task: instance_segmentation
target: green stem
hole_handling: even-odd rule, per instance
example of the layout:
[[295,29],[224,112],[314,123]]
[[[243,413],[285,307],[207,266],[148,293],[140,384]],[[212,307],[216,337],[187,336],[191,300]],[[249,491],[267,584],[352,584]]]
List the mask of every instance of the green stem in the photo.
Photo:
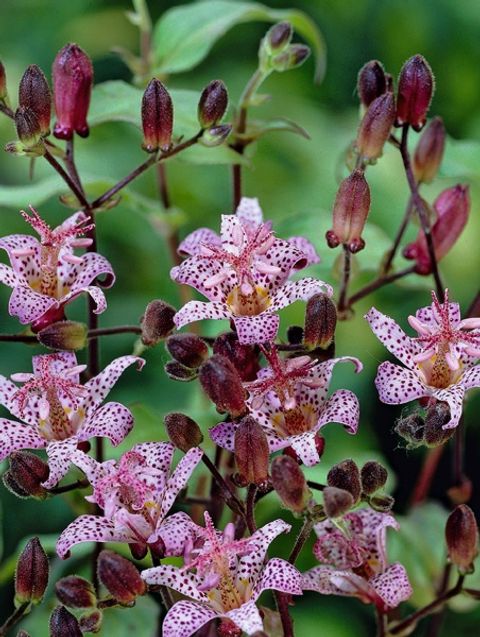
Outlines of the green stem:
[[403,270],[387,275],[379,277],[351,296],[348,302],[349,307],[361,299],[367,296],[376,290],[399,279],[409,275],[415,272],[415,266],[411,266]]
[[310,519],[306,518],[304,522],[303,526],[298,536],[294,546],[288,560],[292,565],[295,564],[297,558],[300,553],[303,546],[308,539],[312,531],[314,525],[314,521]]
[[394,240],[392,247],[388,253],[385,263],[382,266],[382,275],[386,275],[390,270],[400,244],[407,227],[410,221],[412,215],[413,209],[413,203],[412,196],[410,196],[408,202],[407,207],[405,211],[404,217]]
[[211,473],[216,482],[220,488],[221,492],[226,503],[234,512],[246,519],[245,507],[244,506],[237,496],[233,488],[222,476],[208,456],[204,453],[202,457],[202,460]]
[[81,205],[84,209],[88,209],[89,205],[81,189],[80,189],[72,178],[64,169],[46,147],[45,149],[44,157],[48,163],[49,163],[65,182],[69,188],[78,200]]

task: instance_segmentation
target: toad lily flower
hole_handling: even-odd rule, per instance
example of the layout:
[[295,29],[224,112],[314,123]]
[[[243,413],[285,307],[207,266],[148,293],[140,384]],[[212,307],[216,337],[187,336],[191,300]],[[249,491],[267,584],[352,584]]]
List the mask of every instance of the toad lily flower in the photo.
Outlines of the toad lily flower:
[[21,373],[12,375],[12,380],[23,383],[21,388],[6,378],[0,375],[0,403],[22,422],[0,418],[0,461],[16,450],[46,448],[50,470],[49,477],[42,485],[46,488],[52,488],[67,472],[71,462],[71,457],[78,444],[96,436],[108,437],[115,446],[122,441],[133,427],[133,417],[129,409],[116,402],[109,402],[100,407],[103,400],[125,369],[136,362],[141,370],[144,363],[142,359],[132,356],[124,356],[116,359],[99,374],[82,386],[79,382],[79,375],[86,367],[77,364],[76,355],[67,351],[53,354],[33,356],[33,373]]
[[[291,446],[306,465],[311,466],[319,462],[319,456],[315,441],[317,432],[328,422],[342,423],[350,434],[356,433],[359,419],[359,405],[357,397],[349,390],[337,390],[327,399],[328,389],[333,369],[336,363],[350,361],[355,365],[356,373],[362,370],[362,364],[358,359],[349,357],[332,359],[322,363],[313,363],[309,357],[303,356],[282,360],[273,347],[269,352],[265,351],[271,365],[259,371],[257,380],[244,384],[249,393],[247,405],[253,417],[264,429],[271,452]],[[234,438],[237,425],[232,422],[221,422],[210,431],[211,438],[219,445],[230,450],[234,450]]]
[[210,302],[190,301],[175,315],[175,322],[178,328],[191,322],[207,318],[233,320],[241,343],[254,343],[270,341],[276,337],[279,324],[278,310],[298,300],[307,300],[316,293],[325,292],[332,295],[332,288],[326,284],[313,278],[306,278],[295,282],[287,280],[293,272],[319,260],[313,247],[306,239],[295,237],[288,241],[277,239],[271,230],[271,222],[262,222],[262,213],[256,200],[243,199],[235,215],[222,215],[220,236],[206,228],[202,228],[189,235],[180,245],[179,252],[190,256],[180,265],[172,269],[171,276],[176,282],[191,285],[208,298]]
[[302,577],[304,590],[313,590],[326,595],[356,596],[365,603],[373,603],[384,613],[410,597],[412,591],[405,568],[399,563],[388,565],[386,555],[386,528],[391,527],[398,530],[399,526],[391,514],[375,512],[370,509],[363,509],[349,513],[335,523],[328,519],[314,526],[318,538],[314,547],[314,555],[323,565],[315,567],[305,572]]
[[259,529],[249,538],[238,541],[233,540],[234,531],[232,525],[228,525],[223,534],[219,536],[213,527],[209,516],[205,513],[206,527],[202,534],[204,542],[200,549],[186,555],[185,565],[180,569],[168,564],[142,571],[142,576],[150,585],[165,585],[189,598],[175,603],[166,615],[163,625],[163,637],[189,637],[206,624],[217,617],[229,620],[238,628],[238,633],[232,631],[232,635],[240,635],[242,631],[250,635],[263,629],[263,624],[256,602],[263,590],[275,590],[296,595],[301,594],[301,575],[295,567],[284,560],[277,558],[270,559],[265,564],[265,557],[268,546],[280,533],[289,531],[291,527],[282,520],[276,520]]
[[443,425],[443,429],[454,428],[458,425],[462,410],[465,392],[471,388],[480,386],[480,365],[474,365],[480,356],[480,318],[461,319],[459,304],[449,302],[447,289],[444,304],[439,302],[434,292],[432,292],[433,305],[419,309],[415,315],[408,318],[410,326],[418,332],[418,337],[414,338],[410,337],[390,318],[372,308],[366,317],[375,335],[407,368],[386,361],[379,366],[375,382],[381,401],[388,404],[402,404],[423,397],[427,397],[448,403],[450,410],[450,421]]
[[161,556],[182,555],[187,541],[193,537],[196,526],[183,511],[166,517],[177,495],[184,487],[202,456],[200,448],[191,448],[180,461],[173,472],[170,467],[175,449],[170,442],[150,442],[137,445],[130,451],[124,454],[118,462],[110,461],[99,463],[79,450],[73,454],[72,462],[85,473],[94,489],[93,495],[86,498],[104,510],[104,516],[92,515],[82,515],[69,525],[62,533],[57,543],[57,553],[62,558],[68,557],[70,549],[73,545],[83,542],[125,542],[136,546],[137,552],[147,551],[148,546]]
[[67,219],[59,226],[53,229],[41,218],[36,210],[31,207],[31,216],[22,210],[22,216],[40,236],[40,240],[30,235],[10,235],[0,240],[0,247],[7,252],[11,265],[0,264],[0,281],[13,289],[9,303],[9,313],[13,316],[17,316],[22,324],[33,323],[37,330],[64,317],[64,306],[82,293],[89,293],[96,303],[95,313],[101,313],[107,308],[104,294],[97,286],[91,284],[99,275],[106,275],[103,286],[112,287],[115,277],[110,263],[102,256],[93,252],[88,252],[80,256],[74,255],[74,249],[89,247],[93,240],[82,236],[93,228],[93,224],[85,225],[89,217],[82,212],[76,213]]

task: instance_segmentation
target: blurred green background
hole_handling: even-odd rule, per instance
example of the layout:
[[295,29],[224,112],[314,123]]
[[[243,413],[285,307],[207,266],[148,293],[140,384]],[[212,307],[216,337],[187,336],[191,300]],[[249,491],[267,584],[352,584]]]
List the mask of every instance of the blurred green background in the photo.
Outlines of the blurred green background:
[[[336,285],[335,262],[339,251],[330,251],[323,240],[338,182],[346,173],[342,159],[359,123],[355,86],[357,71],[368,59],[378,58],[395,78],[406,58],[420,52],[431,62],[437,86],[430,113],[443,116],[451,137],[439,178],[422,192],[430,202],[445,187],[461,182],[471,185],[472,206],[470,224],[458,243],[442,263],[442,272],[452,297],[466,309],[478,289],[480,261],[479,241],[480,145],[476,139],[480,130],[480,4],[468,1],[430,0],[317,0],[289,2],[274,0],[266,4],[275,8],[302,8],[316,21],[327,43],[328,57],[325,80],[315,86],[311,59],[301,69],[271,77],[262,89],[273,97],[252,115],[264,119],[281,116],[293,119],[308,130],[311,141],[286,133],[274,133],[259,140],[245,174],[245,195],[258,197],[267,218],[274,219],[279,235],[306,234],[317,246],[323,261],[310,272]],[[378,363],[389,356],[372,335],[362,316],[373,303],[405,326],[408,315],[429,302],[429,281],[414,276],[411,281],[388,287],[357,305],[355,318],[338,326],[336,352],[360,357],[366,368],[357,378],[349,367],[335,371],[333,387],[351,387],[361,397],[362,417],[359,433],[354,439],[333,424],[326,428],[327,450],[320,466],[307,471],[310,478],[322,480],[331,464],[351,456],[359,463],[371,458],[381,459],[392,468],[391,490],[397,498],[397,512],[404,513],[424,452],[407,450],[391,428],[403,409],[380,404],[372,383]],[[56,53],[67,41],[76,41],[92,56],[97,84],[112,79],[131,80],[131,72],[111,49],[118,46],[137,52],[138,33],[125,17],[130,2],[110,0],[56,2],[45,0],[4,0],[0,5],[0,58],[6,67],[10,94],[15,96],[19,78],[28,64],[37,63],[48,74]],[[112,263],[117,274],[117,285],[107,293],[108,309],[99,319],[102,326],[137,322],[149,300],[162,297],[179,306],[178,291],[169,279],[170,260],[164,237],[158,232],[160,215],[142,210],[127,196],[119,206],[98,216],[99,249]],[[146,353],[147,364],[140,377],[130,369],[114,389],[110,397],[132,406],[138,424],[121,449],[146,439],[164,439],[162,414],[180,408],[199,419],[205,431],[216,419],[193,385],[180,385],[166,379],[162,368],[168,358],[162,346]],[[450,484],[450,449],[445,452],[432,493],[438,502],[402,524],[404,532],[393,548],[406,565],[417,591],[414,602],[428,602],[443,562],[443,493]],[[231,211],[230,167],[192,165],[178,158],[167,165],[172,202],[182,223],[181,236],[203,224],[217,229],[220,213]],[[407,189],[397,152],[388,147],[383,158],[367,174],[373,195],[366,250],[360,255],[353,290],[373,278],[379,260],[399,224],[407,200]],[[81,499],[57,497],[46,503],[20,501],[1,488],[3,563],[0,573],[0,614],[9,609],[12,555],[25,536],[42,533],[49,544],[82,507]],[[168,87],[201,90],[212,78],[224,79],[233,105],[255,66],[258,43],[267,28],[264,22],[238,25],[215,45],[205,61],[193,70],[167,78]],[[144,159],[139,129],[122,122],[94,126],[88,139],[75,141],[80,172],[110,181],[121,178]],[[361,637],[375,634],[372,610],[353,600],[306,595],[294,607],[298,635],[322,634],[328,637]],[[38,202],[29,199],[8,206],[14,188],[28,183],[29,161],[4,154],[0,156],[0,233],[27,232],[17,209]],[[102,634],[121,635],[134,628],[141,637],[153,635],[155,607],[142,602],[139,613],[120,611],[120,621]],[[478,393],[470,399],[467,410],[467,475],[478,480],[478,428],[475,423],[480,401]],[[1,344],[0,372],[6,375],[30,369],[30,358],[39,348]],[[447,614],[441,635],[478,635],[479,616],[468,603],[465,614]],[[132,349],[134,339],[129,335],[105,338],[101,346],[102,365]],[[66,209],[53,196],[37,207],[54,225],[65,217]],[[68,564],[54,562],[55,574],[86,570],[86,552],[76,551]],[[15,332],[19,324],[7,314],[8,290],[0,289],[0,331]],[[154,175],[150,172],[133,183],[132,191],[151,198],[157,197]],[[280,514],[296,524],[288,512],[281,512],[273,495],[268,497],[258,514],[261,522]],[[286,324],[303,322],[303,305],[298,303],[282,313],[283,336]],[[46,617],[37,609],[28,624],[33,637],[46,635]],[[0,145],[15,138],[11,122],[0,117]],[[188,2],[148,2],[154,20],[170,7]],[[37,161],[34,182],[50,176],[49,166]],[[82,320],[85,305],[80,299],[68,315]],[[314,563],[306,548],[299,563],[303,569]],[[287,554],[289,540],[279,544],[279,551]],[[203,326],[212,335],[219,325]],[[478,512],[479,499],[477,492],[472,500]],[[414,634],[426,634],[423,624]],[[397,267],[406,265],[400,256]]]

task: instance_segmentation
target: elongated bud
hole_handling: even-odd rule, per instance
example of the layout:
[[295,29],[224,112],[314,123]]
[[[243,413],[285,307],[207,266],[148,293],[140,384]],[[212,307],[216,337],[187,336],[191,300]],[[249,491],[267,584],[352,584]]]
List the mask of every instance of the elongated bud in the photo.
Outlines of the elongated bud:
[[357,252],[365,247],[365,243],[361,236],[370,208],[370,189],[362,171],[354,170],[351,175],[342,181],[337,193],[333,211],[333,229],[327,232],[326,237],[328,246],[333,248],[341,244],[346,245],[351,252]]
[[228,103],[228,95],[227,90],[224,84],[221,80],[213,80],[206,86],[201,95],[198,106],[198,119],[202,129],[209,128],[219,123],[223,117],[227,109]]
[[361,493],[361,485],[360,472],[355,462],[351,459],[347,459],[333,466],[328,473],[327,478],[327,484],[331,487],[335,487],[339,489],[347,491],[351,494],[352,498],[355,503],[359,500]]
[[381,464],[376,461],[369,461],[364,464],[361,470],[361,480],[362,492],[367,495],[372,495],[384,486],[388,477],[388,472]]
[[264,431],[254,418],[247,416],[240,423],[235,431],[234,442],[234,447],[235,459],[239,474],[239,480],[243,485],[254,484],[261,487],[267,483],[268,477],[269,453],[269,445]]
[[8,99],[8,95],[5,68],[2,62],[0,60],[0,101],[4,101]]
[[172,357],[183,365],[190,368],[197,368],[208,358],[208,348],[206,342],[194,334],[188,333],[182,333],[170,336],[166,342],[166,347]]
[[98,558],[97,567],[99,579],[113,597],[122,605],[130,605],[139,596],[143,595],[146,591],[146,585],[139,572],[132,562],[112,551],[108,550],[102,550]]
[[199,376],[200,382],[204,390],[210,399],[216,406],[219,412],[227,412],[233,417],[237,417],[241,415],[245,412],[246,408],[245,404],[246,392],[242,384],[242,380],[238,372],[232,363],[226,357],[215,354],[200,367]]
[[54,136],[60,139],[71,140],[75,132],[82,137],[87,137],[89,133],[87,118],[93,81],[93,68],[90,58],[78,45],[70,43],[60,50],[54,61],[52,70],[55,112],[57,119],[54,129]]
[[411,125],[414,130],[419,131],[424,126],[434,89],[434,79],[432,71],[428,63],[422,55],[417,54],[409,59],[403,66],[399,75],[396,118],[395,125],[400,126],[407,124]]
[[308,300],[305,315],[304,340],[305,345],[312,349],[318,347],[324,349],[328,348],[333,341],[334,337],[337,319],[337,314],[335,305],[331,299],[325,294],[316,294]]
[[175,412],[165,415],[164,422],[168,436],[174,446],[182,451],[186,453],[189,449],[200,446],[203,441],[203,435],[197,423],[192,419],[186,415],[178,412]]
[[375,99],[387,91],[387,81],[383,65],[377,60],[371,60],[364,65],[359,71],[357,81],[357,89],[360,101],[367,108],[371,103]]
[[221,145],[228,137],[231,133],[232,127],[230,124],[219,124],[221,125],[214,126],[205,130],[202,136],[199,140],[202,145],[209,147],[213,147]]
[[164,369],[165,373],[173,380],[183,382],[189,382],[193,380],[197,377],[197,370],[187,367],[183,365],[177,361],[170,361],[165,364]]
[[413,168],[415,177],[418,183],[430,183],[435,177],[441,164],[443,157],[445,145],[446,131],[441,117],[435,117],[428,125],[423,132],[418,143],[414,154],[413,163]]
[[88,328],[86,324],[74,321],[60,321],[52,324],[40,331],[37,335],[39,342],[50,349],[71,351],[80,350],[86,347],[87,343]]
[[155,300],[149,303],[142,318],[141,323],[142,332],[141,339],[144,345],[149,346],[153,346],[166,337],[176,328],[173,319],[177,310],[170,305],[162,300]]
[[450,560],[457,567],[461,574],[467,574],[473,572],[474,568],[473,563],[478,553],[478,528],[476,519],[472,510],[466,504],[461,504],[455,508],[453,512],[448,517],[445,530],[446,541]]
[[424,435],[424,441],[427,446],[434,447],[442,445],[455,435],[455,429],[443,429],[450,419],[450,409],[447,403],[437,402],[431,407],[429,407],[425,418]]
[[312,496],[302,471],[296,461],[288,455],[282,455],[275,458],[271,465],[271,479],[273,487],[286,507],[296,513],[301,513],[306,510],[310,502]]
[[42,136],[47,136],[50,132],[51,104],[51,92],[46,78],[42,70],[36,65],[30,65],[26,70],[22,77],[19,87],[19,105],[30,109],[35,115],[38,121]]
[[96,595],[92,583],[82,577],[71,575],[62,578],[56,582],[55,587],[56,595],[60,602],[66,606],[72,608],[90,608],[96,606]]
[[50,617],[49,623],[50,633],[50,637],[82,637],[82,633],[78,622],[75,616],[66,609],[65,606],[59,606],[55,608]]
[[18,138],[27,149],[30,149],[38,146],[42,136],[39,122],[34,112],[29,107],[20,106],[16,111],[14,116],[15,126]]
[[101,610],[96,609],[92,611],[84,614],[79,618],[79,625],[82,633],[98,633],[102,627],[103,614]]
[[350,510],[354,504],[354,500],[350,492],[346,490],[332,486],[329,486],[324,488],[322,493],[325,513],[330,518],[337,518],[342,516]]
[[395,501],[393,497],[387,494],[382,494],[380,495],[375,495],[368,500],[370,507],[376,511],[381,512],[389,512],[393,508]]
[[27,498],[32,497],[39,499],[45,499],[48,493],[42,484],[49,477],[49,467],[43,460],[34,454],[26,451],[19,451],[11,454],[9,457],[10,466],[8,471],[4,474],[3,479],[7,488],[19,497]]
[[153,78],[149,83],[144,93],[142,100],[141,114],[143,131],[144,138],[142,148],[150,153],[160,150],[168,150],[171,144],[173,128],[173,104],[169,93],[160,80]]
[[259,370],[258,353],[258,347],[251,345],[245,345],[240,343],[237,335],[233,332],[229,332],[219,336],[215,340],[213,347],[214,354],[218,354],[227,358],[235,366],[243,381],[251,381],[256,379]]
[[288,22],[281,22],[272,26],[267,33],[265,37],[266,41],[266,46],[269,48],[270,52],[279,52],[286,48],[290,44],[293,34],[293,30],[291,24]]
[[35,537],[28,541],[17,561],[15,576],[15,606],[18,607],[25,603],[39,604],[42,600],[48,583],[49,571],[49,567],[48,558],[38,538]]
[[385,92],[371,102],[361,121],[357,135],[356,142],[356,148],[359,155],[364,162],[369,163],[373,163],[382,155],[384,146],[390,135],[391,129],[394,123],[395,115],[395,99],[393,93],[389,92]]
[[302,65],[310,55],[310,49],[307,45],[299,44],[293,44],[288,46],[285,50],[272,58],[270,63],[273,70],[280,72],[284,72],[298,67]]

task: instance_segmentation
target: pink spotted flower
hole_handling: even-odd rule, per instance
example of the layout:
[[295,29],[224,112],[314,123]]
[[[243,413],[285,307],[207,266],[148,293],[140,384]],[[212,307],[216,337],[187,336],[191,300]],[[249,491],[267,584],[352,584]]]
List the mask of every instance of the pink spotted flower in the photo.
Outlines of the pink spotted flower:
[[462,411],[465,392],[471,388],[480,386],[480,365],[475,364],[480,356],[480,318],[461,319],[459,303],[450,303],[446,289],[444,303],[440,303],[433,291],[432,304],[417,311],[416,315],[408,318],[409,324],[418,334],[417,338],[408,336],[394,320],[372,308],[366,316],[372,330],[379,340],[402,362],[405,367],[385,361],[379,366],[375,382],[381,401],[388,404],[402,404],[424,397],[448,403],[450,410],[450,420],[443,425],[443,429],[455,428],[458,424]]
[[209,517],[206,513],[206,528],[200,531],[200,548],[193,546],[191,551],[186,553],[184,566],[180,568],[169,565],[163,565],[142,571],[142,576],[148,584],[166,586],[186,597],[174,604],[167,614],[163,623],[163,637],[189,637],[206,624],[217,618],[221,618],[223,623],[228,624],[232,637],[241,635],[243,630],[248,636],[263,629],[263,622],[256,601],[264,590],[274,590],[295,595],[301,594],[301,575],[294,566],[279,558],[265,559],[268,546],[280,533],[289,531],[291,527],[282,520],[276,520],[259,529],[250,538],[234,541],[234,525],[229,524],[221,536],[216,532]]
[[[362,365],[358,359],[349,357],[336,358],[320,363],[314,363],[307,355],[284,360],[279,357],[276,349],[264,350],[271,365],[259,371],[257,380],[244,384],[249,394],[247,405],[251,414],[264,429],[271,452],[291,446],[303,462],[309,467],[320,461],[316,443],[317,432],[328,422],[342,423],[351,435],[357,432],[359,418],[359,403],[357,397],[349,390],[337,390],[328,398],[329,385],[333,369],[337,363],[349,361],[353,363],[357,372],[361,371]],[[233,451],[236,424],[232,422],[221,422],[210,431],[211,438],[220,446]]]
[[161,556],[181,555],[187,542],[193,537],[196,526],[186,513],[180,512],[166,517],[178,494],[186,485],[192,473],[202,456],[200,448],[191,448],[180,461],[174,471],[171,467],[175,447],[169,442],[149,442],[137,445],[123,455],[118,462],[114,461],[98,462],[78,450],[71,461],[84,472],[93,487],[93,494],[85,499],[96,504],[104,511],[104,515],[82,515],[69,525],[61,534],[57,543],[57,554],[66,559],[72,546],[82,542],[124,542],[132,545],[138,557],[145,554],[149,548]]
[[25,449],[46,449],[50,471],[48,479],[42,485],[50,489],[64,477],[70,467],[72,454],[79,444],[97,436],[109,438],[114,445],[118,445],[133,427],[133,417],[129,409],[117,402],[109,402],[102,406],[102,402],[125,369],[136,362],[140,369],[145,361],[135,356],[123,356],[112,361],[104,370],[84,384],[80,384],[79,373],[85,369],[85,365],[78,365],[75,354],[70,352],[61,352],[53,354],[33,356],[33,373],[12,374],[12,380],[21,383],[20,387],[0,374],[0,401],[18,421],[0,418],[0,461],[9,456],[12,452]]
[[0,263],[0,281],[13,289],[9,303],[9,314],[18,317],[22,324],[33,324],[34,329],[38,330],[55,321],[64,319],[64,306],[82,293],[88,293],[96,303],[95,313],[102,313],[106,308],[106,299],[100,288],[92,284],[97,277],[105,275],[102,285],[107,288],[114,284],[115,278],[111,265],[103,256],[94,252],[87,252],[79,257],[73,252],[77,248],[84,248],[91,245],[93,239],[82,236],[94,227],[92,223],[87,225],[88,217],[84,212],[78,212],[67,219],[59,226],[53,229],[41,218],[36,210],[31,207],[31,216],[22,210],[22,216],[39,235],[40,239],[28,235],[14,234],[0,239],[0,247],[6,251],[12,267]]
[[257,200],[243,198],[235,215],[222,215],[220,236],[208,228],[201,228],[191,234],[180,244],[179,252],[189,257],[180,265],[172,269],[171,276],[174,281],[192,286],[208,298],[210,302],[190,301],[177,313],[174,320],[178,328],[200,319],[233,319],[241,344],[271,341],[277,334],[279,323],[278,310],[298,300],[306,300],[318,292],[332,294],[332,288],[321,281],[311,278],[305,278],[298,281],[288,281],[291,274],[311,263],[318,262],[318,258],[312,245],[304,238],[294,237],[288,241],[276,238],[271,228],[271,222],[264,222]]
[[302,584],[304,590],[312,590],[327,595],[355,596],[365,603],[375,604],[382,612],[386,612],[410,597],[412,591],[405,568],[399,563],[388,564],[386,554],[386,531],[388,527],[399,529],[398,524],[392,515],[367,509],[362,509],[349,513],[334,523],[330,519],[317,524],[314,528],[318,538],[314,546],[314,555],[321,564],[303,573]]

